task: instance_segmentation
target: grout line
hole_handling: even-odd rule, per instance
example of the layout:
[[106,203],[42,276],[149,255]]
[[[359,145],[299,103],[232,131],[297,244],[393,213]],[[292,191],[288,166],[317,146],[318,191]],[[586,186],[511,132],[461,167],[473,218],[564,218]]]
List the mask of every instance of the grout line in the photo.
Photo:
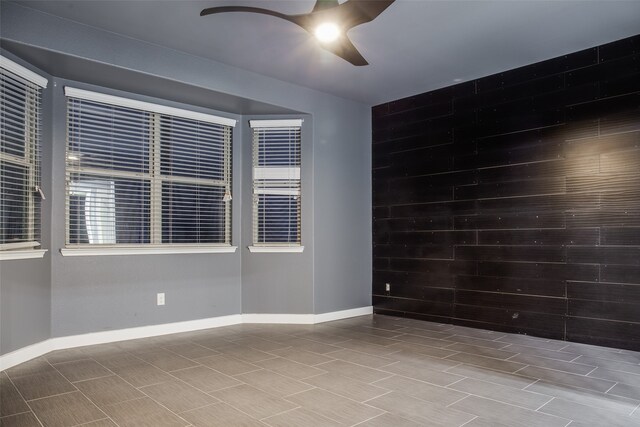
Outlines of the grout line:
[[[376,396],[361,402],[360,403],[366,404],[366,403],[375,399],[377,399],[386,395],[394,392],[394,390],[388,390],[388,391],[378,396]],[[371,406],[370,404],[369,406]]]
[[[584,374],[585,377],[589,377],[590,374],[597,370],[599,367],[595,366],[597,367],[595,367],[590,371],[588,373]],[[591,378],[598,378],[596,377],[590,377]],[[568,362],[571,363],[573,362]]]
[[615,386],[619,384],[618,382],[614,382],[614,384],[603,393],[605,394],[609,394],[607,393],[615,387]]
[[[463,424],[462,424],[458,427],[463,427],[468,424],[475,420],[480,418],[480,417],[476,415],[475,417],[468,421]],[[475,414],[471,414],[469,415],[473,415]]]
[[[457,401],[452,402],[449,404],[445,406],[447,408],[471,396],[475,396],[475,395],[471,394],[472,393],[467,393],[467,395],[462,397],[462,398],[455,400]],[[476,396],[477,397],[483,397],[481,396]]]
[[541,405],[536,409],[535,410],[536,412],[540,410],[542,408],[548,404],[557,397],[553,396],[550,396],[550,399],[546,402]]
[[526,389],[533,385],[541,381],[541,379],[536,379],[535,381],[529,384],[520,390],[524,390],[529,391]]

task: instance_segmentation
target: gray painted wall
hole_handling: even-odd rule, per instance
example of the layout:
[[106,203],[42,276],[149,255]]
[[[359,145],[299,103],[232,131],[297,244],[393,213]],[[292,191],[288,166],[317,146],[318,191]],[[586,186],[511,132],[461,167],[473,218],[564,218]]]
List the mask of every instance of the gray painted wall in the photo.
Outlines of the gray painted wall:
[[[313,205],[314,195],[313,166],[313,124],[311,115],[298,115],[294,116],[243,116],[243,126],[244,142],[243,147],[244,167],[242,172],[243,192],[242,233],[242,307],[244,313],[288,313],[299,314],[314,313],[313,287],[314,247],[314,236]],[[247,248],[252,242],[252,132],[249,126],[249,120],[259,118],[264,119],[303,118],[301,146],[302,228],[302,243],[305,247],[303,253],[251,253]]]
[[[51,323],[51,299],[50,278],[51,257],[49,251],[43,259],[15,260],[0,261],[0,355],[4,354],[49,338]],[[51,196],[51,165],[45,160],[51,156],[51,98],[50,91],[44,90],[42,100],[42,109],[44,114],[42,124],[42,156],[43,160],[41,170],[42,189],[47,196]],[[51,197],[42,202],[42,248],[50,248],[51,208]],[[5,56],[49,79],[50,86],[51,80],[49,75],[31,66],[3,49],[0,42],[0,53]]]
[[338,117],[342,117],[350,122],[348,126],[340,125],[338,121],[320,124],[315,120],[313,156],[314,160],[314,270],[314,290],[315,314],[371,305],[372,262],[371,219],[371,119],[369,114],[355,114],[348,105],[336,105],[333,113]]
[[[63,87],[68,86],[105,93],[223,116],[240,120],[240,116],[175,103],[56,78],[53,89],[54,114],[53,129],[53,210],[54,226],[52,230],[52,337],[221,316],[241,313],[241,294],[240,251],[233,254],[199,254],[63,257],[58,250],[65,245],[65,205],[64,192],[65,180],[66,100]],[[232,201],[232,245],[240,242],[240,180],[233,181],[232,194],[236,195]],[[233,134],[233,169],[238,171],[241,163],[241,131],[237,125]],[[166,306],[156,306],[157,292],[165,292]]]
[[[239,216],[234,213],[234,243],[242,244],[236,255],[154,255],[130,257],[100,257],[64,258],[57,252],[64,242],[63,165],[64,129],[64,112],[57,103],[52,163],[54,188],[52,246],[52,336],[58,336],[238,313],[319,313],[370,305],[371,281],[371,251],[370,110],[369,106],[277,80],[208,60],[92,28],[6,2],[2,6],[2,37],[10,41],[61,54],[79,57],[96,64],[94,72],[108,75],[113,66],[306,113],[313,120],[307,120],[303,152],[303,185],[312,193],[303,195],[303,219],[305,252],[301,254],[249,254],[246,248],[250,241],[245,222],[241,237]],[[242,210],[243,221],[250,220],[250,204],[246,206],[247,196],[238,186],[238,176],[243,178],[245,192],[250,184],[250,148],[243,133],[248,118],[243,117],[234,137],[237,144],[234,148],[234,212]],[[155,292],[167,292],[167,306],[155,307]],[[61,102],[61,85],[65,83],[60,80],[56,89],[56,103]]]

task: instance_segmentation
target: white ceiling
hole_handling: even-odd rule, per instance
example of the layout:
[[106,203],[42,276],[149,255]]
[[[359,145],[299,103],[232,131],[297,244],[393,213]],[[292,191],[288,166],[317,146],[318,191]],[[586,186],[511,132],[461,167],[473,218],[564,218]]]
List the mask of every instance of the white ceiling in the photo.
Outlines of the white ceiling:
[[208,58],[265,75],[373,105],[503,71],[640,33],[640,1],[515,1],[462,1],[398,0],[373,22],[359,26],[348,32],[351,39],[371,65],[356,67],[322,49],[299,27],[274,17],[245,13],[233,13],[200,17],[200,9],[222,5],[245,5],[262,7],[285,13],[306,13],[312,9],[315,0],[159,1],[146,0],[124,1],[49,1],[17,1],[22,5],[127,36]]

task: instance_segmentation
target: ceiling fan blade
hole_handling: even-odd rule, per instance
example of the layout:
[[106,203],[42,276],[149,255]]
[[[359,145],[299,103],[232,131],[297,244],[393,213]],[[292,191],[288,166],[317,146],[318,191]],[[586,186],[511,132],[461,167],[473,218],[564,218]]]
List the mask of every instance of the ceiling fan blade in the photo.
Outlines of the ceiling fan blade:
[[320,44],[321,47],[344,59],[352,64],[356,66],[364,66],[369,64],[352,43],[346,35],[332,43]]
[[215,7],[203,9],[200,13],[200,16],[205,16],[213,14],[223,13],[230,12],[245,12],[261,14],[277,17],[299,25],[301,25],[296,18],[292,16],[280,13],[276,11],[261,8],[240,6],[225,6],[221,7]]
[[396,0],[348,0],[348,1],[339,5],[335,12],[340,14],[341,18],[348,28],[372,21],[391,5]]
[[331,8],[338,6],[339,4],[338,0],[317,0],[315,5],[311,13]]

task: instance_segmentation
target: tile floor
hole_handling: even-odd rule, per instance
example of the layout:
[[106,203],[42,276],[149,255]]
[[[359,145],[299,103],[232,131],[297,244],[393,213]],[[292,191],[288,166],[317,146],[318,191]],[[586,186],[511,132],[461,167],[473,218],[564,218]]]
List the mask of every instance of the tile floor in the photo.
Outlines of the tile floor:
[[384,316],[372,315],[312,326],[292,325],[243,325],[58,351],[0,373],[0,426],[12,426],[202,426],[359,426],[363,427],[454,426],[482,427],[519,426],[535,427],[640,426],[640,353]]

